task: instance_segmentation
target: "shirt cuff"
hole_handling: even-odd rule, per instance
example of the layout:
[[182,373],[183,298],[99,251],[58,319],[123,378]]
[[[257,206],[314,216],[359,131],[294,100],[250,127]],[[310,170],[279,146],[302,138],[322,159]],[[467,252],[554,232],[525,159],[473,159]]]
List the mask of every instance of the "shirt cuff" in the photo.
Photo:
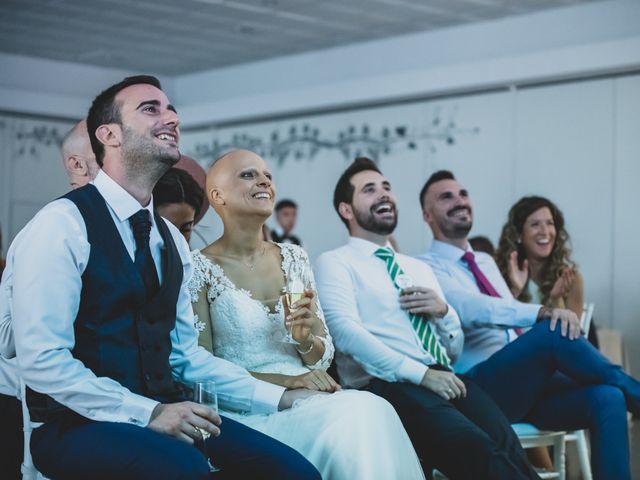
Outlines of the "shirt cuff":
[[398,379],[401,381],[407,381],[414,384],[419,385],[429,367],[409,357],[404,357],[403,361],[400,366],[398,370]]
[[286,388],[266,382],[260,380],[256,380],[251,409],[251,414],[267,414],[276,412],[282,396]]
[[534,325],[536,321],[538,313],[542,305],[538,304],[533,304],[518,302],[517,307],[517,311],[516,318],[522,319],[517,326],[522,327],[528,327]]
[[123,411],[126,412],[127,418],[125,422],[143,427],[147,426],[151,419],[152,412],[159,403],[158,401],[142,396],[134,394],[128,397],[126,403],[123,407]]

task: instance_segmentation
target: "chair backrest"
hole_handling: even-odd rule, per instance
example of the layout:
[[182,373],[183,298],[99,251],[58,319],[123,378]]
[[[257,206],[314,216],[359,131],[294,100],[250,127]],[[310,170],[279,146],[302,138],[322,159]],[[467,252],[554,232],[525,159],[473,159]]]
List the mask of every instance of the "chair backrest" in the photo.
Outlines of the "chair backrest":
[[22,405],[23,426],[24,444],[24,452],[23,461],[21,466],[22,480],[46,480],[36,469],[33,463],[30,451],[30,439],[33,428],[42,424],[30,421],[29,411],[26,402],[25,385],[22,379],[20,379],[20,397]]
[[561,480],[566,480],[565,455],[565,440],[566,432],[562,431],[546,431],[540,430],[532,424],[518,423],[511,426],[517,435],[523,448],[544,447],[553,446],[553,459],[554,471],[543,472],[539,474],[541,479],[549,479],[553,478]]
[[589,333],[594,307],[594,303],[585,303],[583,309],[583,313],[580,322],[581,328],[584,333],[584,336],[587,337]]

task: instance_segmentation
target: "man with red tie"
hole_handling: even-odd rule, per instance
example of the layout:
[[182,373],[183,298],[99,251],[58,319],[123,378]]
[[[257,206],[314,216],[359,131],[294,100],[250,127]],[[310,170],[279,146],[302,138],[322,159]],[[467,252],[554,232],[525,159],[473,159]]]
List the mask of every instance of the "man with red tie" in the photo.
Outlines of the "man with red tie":
[[[429,251],[418,258],[431,266],[449,302],[458,313],[465,333],[464,351],[454,366],[457,373],[465,373],[490,394],[511,422],[529,422],[543,429],[558,430],[590,429],[593,478],[630,479],[626,411],[640,412],[640,383],[604,357],[581,335],[577,316],[569,310],[519,302],[513,298],[492,257],[482,252],[474,252],[467,239],[473,222],[473,207],[467,190],[447,171],[438,171],[427,180],[420,194],[423,217],[433,232],[434,240]],[[525,334],[521,329],[531,327]]]

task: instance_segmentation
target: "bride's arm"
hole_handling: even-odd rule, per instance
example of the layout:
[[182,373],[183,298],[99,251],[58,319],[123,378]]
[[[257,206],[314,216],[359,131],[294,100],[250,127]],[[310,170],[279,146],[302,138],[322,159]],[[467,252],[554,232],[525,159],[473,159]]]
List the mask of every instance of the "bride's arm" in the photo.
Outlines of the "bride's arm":
[[295,247],[298,253],[293,255],[295,261],[303,264],[309,274],[311,295],[307,295],[311,300],[309,307],[312,313],[313,322],[311,326],[310,334],[296,349],[306,366],[312,370],[321,369],[326,371],[331,364],[335,352],[332,339],[327,327],[323,311],[318,298],[315,279],[312,267],[307,253],[301,247]]
[[191,304],[195,315],[194,321],[196,329],[199,331],[198,344],[213,354],[213,339],[209,303],[207,297],[207,289],[204,285],[198,292],[197,300]]
[[310,370],[312,371],[299,375],[290,375],[271,373],[266,373],[250,372],[250,374],[256,378],[273,384],[282,386],[288,389],[300,389],[302,388],[312,390],[328,392],[334,392],[341,389],[337,382],[323,370]]

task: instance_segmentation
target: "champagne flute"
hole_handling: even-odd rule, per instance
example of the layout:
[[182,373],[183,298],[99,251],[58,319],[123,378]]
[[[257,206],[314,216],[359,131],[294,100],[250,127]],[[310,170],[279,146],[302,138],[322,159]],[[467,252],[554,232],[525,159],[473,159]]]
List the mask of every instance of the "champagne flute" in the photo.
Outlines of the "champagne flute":
[[408,275],[404,273],[401,273],[396,276],[396,280],[395,280],[397,285],[400,289],[402,296],[404,289],[405,289],[413,286],[413,282],[412,278]]
[[[199,404],[206,405],[217,413],[218,411],[218,405],[216,387],[215,382],[210,380],[194,381],[194,401]],[[208,431],[199,427],[195,427],[200,434],[201,440],[197,441],[198,445],[206,459],[211,473],[219,470],[212,463],[206,452],[206,441],[212,434]]]
[[287,275],[284,294],[282,300],[284,310],[285,334],[281,341],[287,343],[297,345],[300,343],[292,337],[292,328],[286,325],[287,319],[291,312],[291,306],[305,296],[305,289],[311,286],[309,268],[305,263],[298,267],[293,262],[287,271]]

